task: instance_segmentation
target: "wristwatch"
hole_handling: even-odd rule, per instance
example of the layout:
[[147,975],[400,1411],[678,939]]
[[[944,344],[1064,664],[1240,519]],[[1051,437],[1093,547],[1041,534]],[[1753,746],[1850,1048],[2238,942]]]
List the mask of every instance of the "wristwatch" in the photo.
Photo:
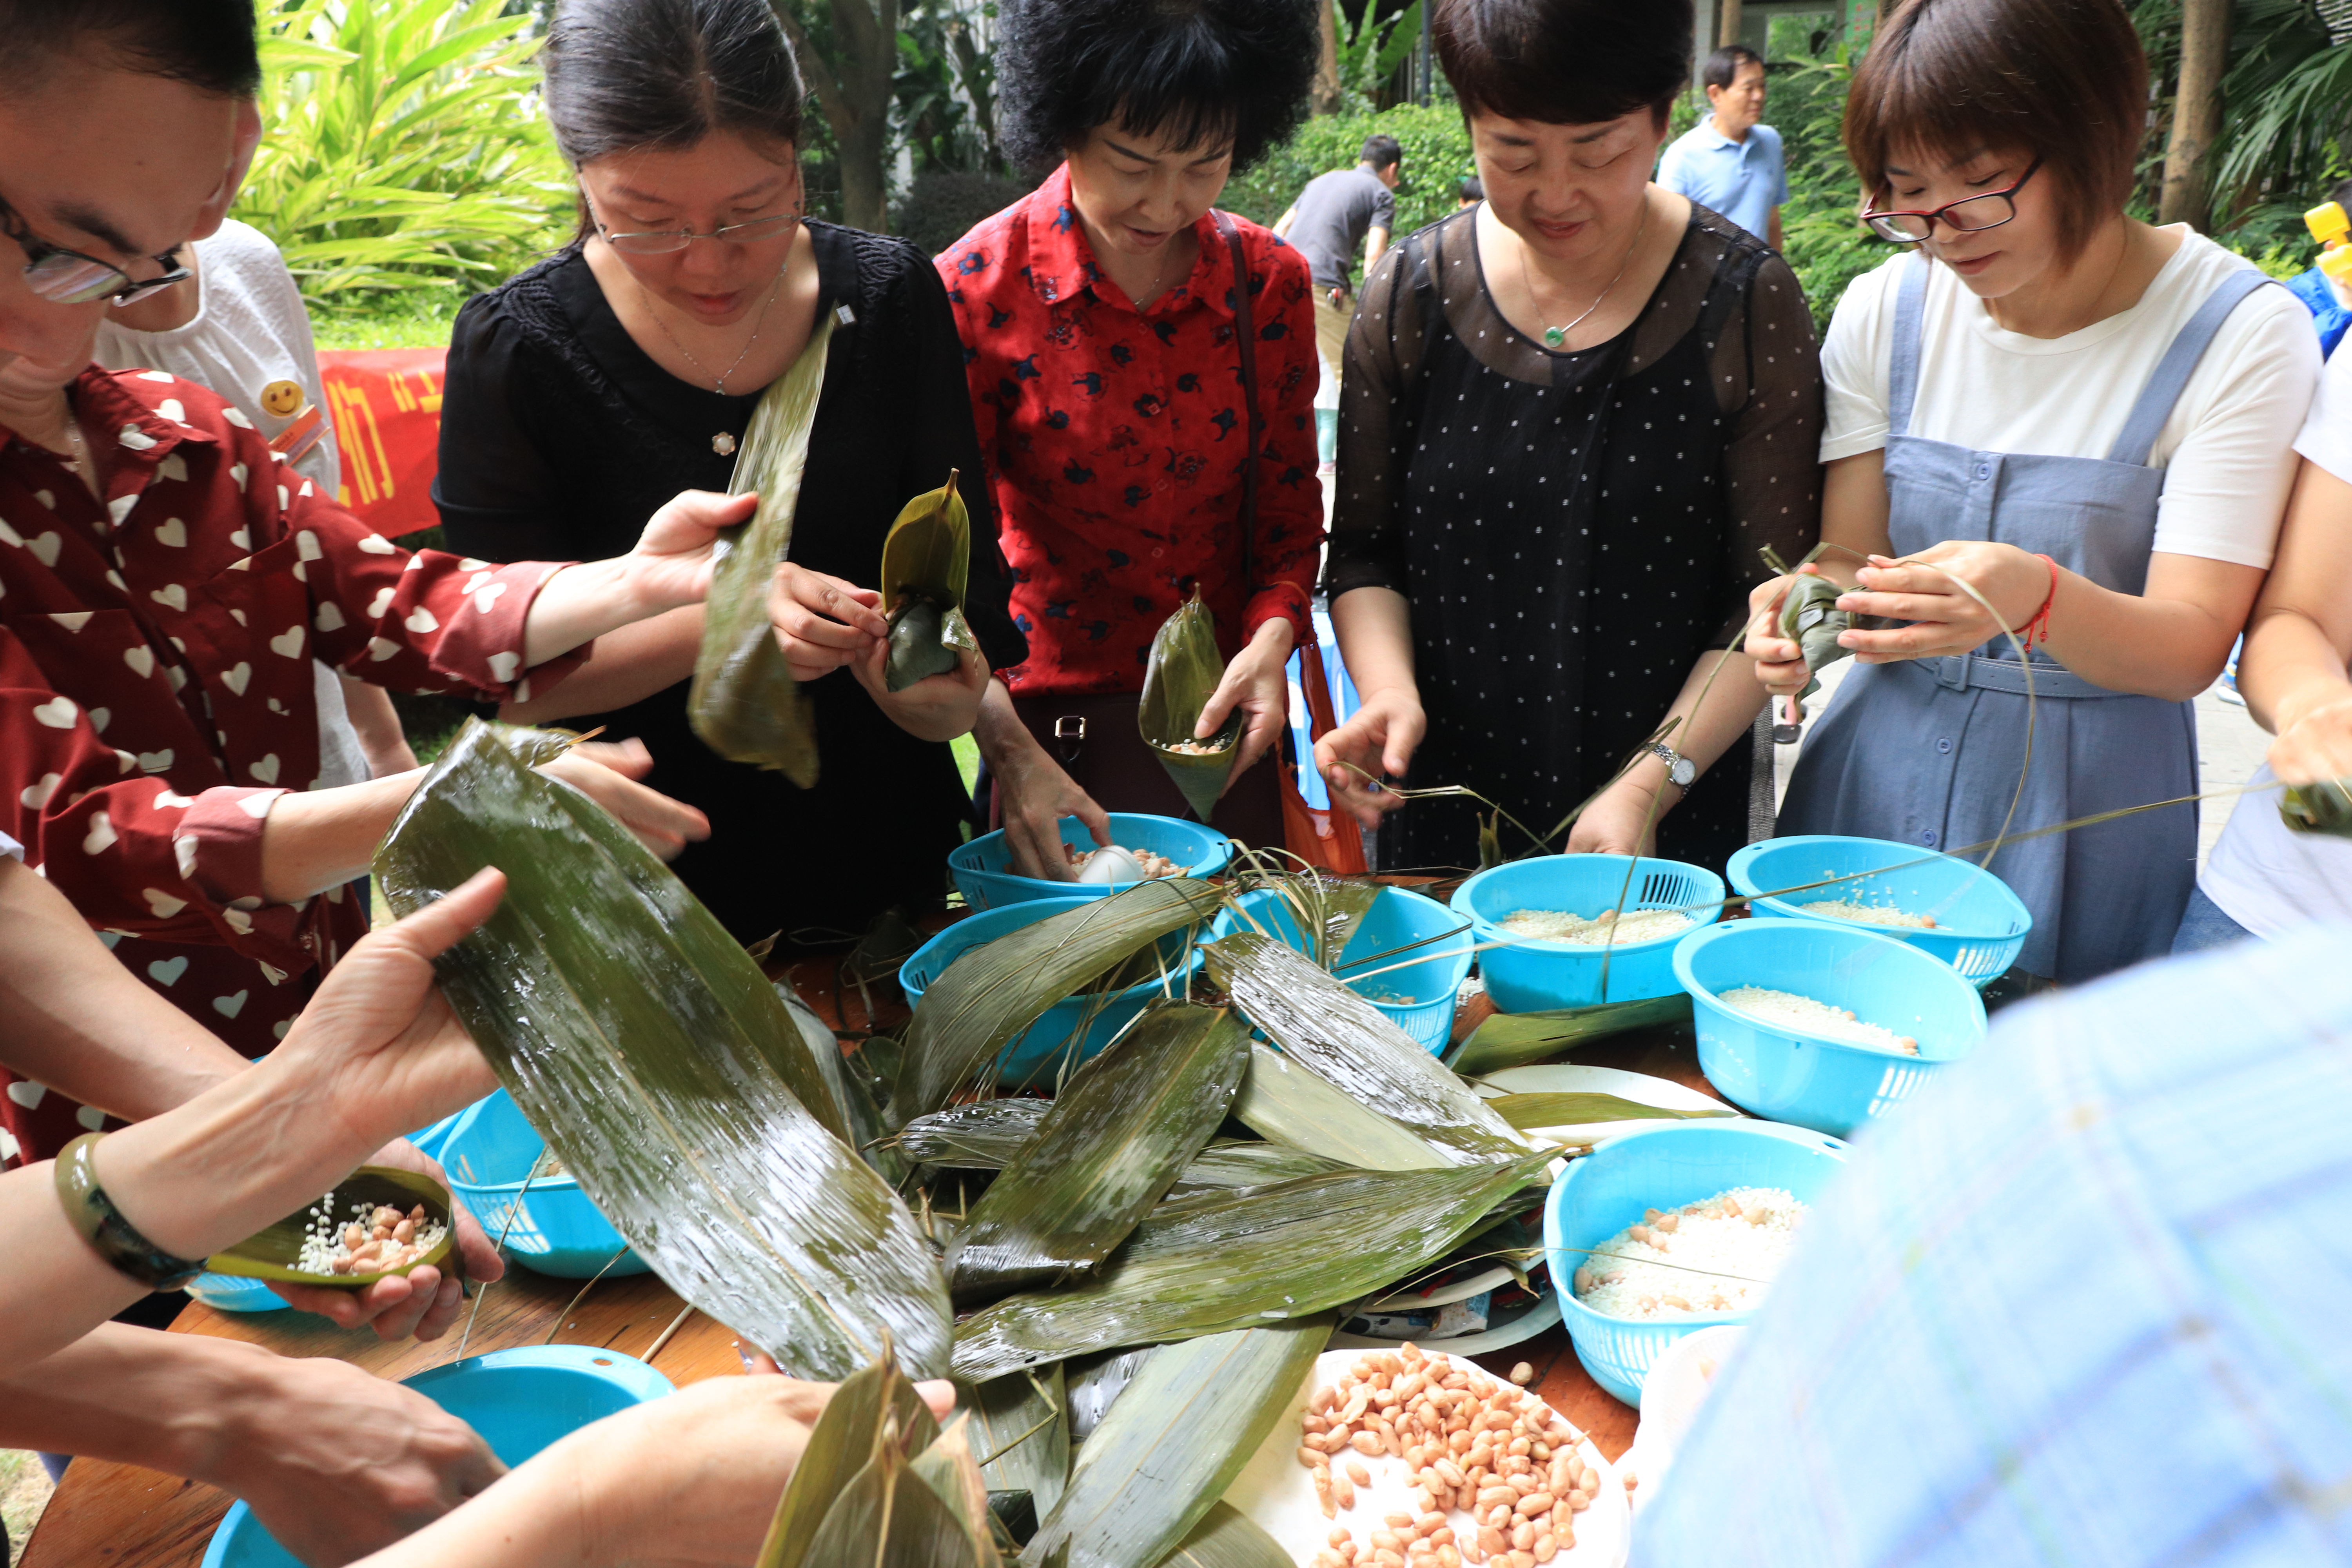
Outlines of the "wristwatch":
[[1662,742],[1652,742],[1648,750],[1666,764],[1668,781],[1686,793],[1696,777],[1696,768],[1694,763]]

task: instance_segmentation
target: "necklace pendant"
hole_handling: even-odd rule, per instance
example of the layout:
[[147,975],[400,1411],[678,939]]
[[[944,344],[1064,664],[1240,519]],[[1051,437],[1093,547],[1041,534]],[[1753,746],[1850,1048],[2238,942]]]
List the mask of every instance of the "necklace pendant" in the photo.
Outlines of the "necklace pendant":
[[1549,348],[1558,349],[1563,345],[1567,337],[1566,329],[1556,327],[1546,327],[1542,334],[1544,341]]
[[737,448],[737,442],[731,433],[721,431],[712,437],[710,445],[714,452],[722,457],[733,455]]

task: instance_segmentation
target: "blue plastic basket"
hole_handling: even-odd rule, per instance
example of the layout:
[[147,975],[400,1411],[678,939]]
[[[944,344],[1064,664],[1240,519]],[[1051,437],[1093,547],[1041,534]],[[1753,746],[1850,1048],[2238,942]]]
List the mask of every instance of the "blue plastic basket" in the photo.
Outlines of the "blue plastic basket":
[[[1522,908],[1564,910],[1590,918],[1616,906],[1626,883],[1627,857],[1602,855],[1570,855],[1529,858],[1490,868],[1469,878],[1453,896],[1452,909],[1474,920],[1477,943],[1507,943],[1478,954],[1483,981],[1497,1009],[1509,1014],[1669,995],[1677,988],[1670,961],[1677,934],[1608,948],[1516,937],[1503,931],[1499,921]],[[1700,925],[1718,920],[1725,893],[1723,880],[1704,868],[1678,861],[1645,858],[1639,862],[1625,898],[1629,909],[1680,909]],[[1608,953],[1606,997],[1601,992],[1604,952]]]
[[283,1310],[289,1305],[261,1279],[205,1272],[200,1274],[185,1287],[188,1296],[216,1310],[234,1313],[257,1313]]
[[472,1108],[470,1106],[406,1136],[406,1141],[430,1158],[438,1160],[444,1148],[458,1124]]
[[[1099,1053],[1153,999],[1162,994],[1161,982],[1152,978],[1105,997],[1068,997],[1057,1003],[1008,1044],[996,1068],[998,1080],[1011,1087],[1051,1082],[1067,1056],[1072,1036],[1083,1029],[1074,1060],[1085,1060]],[[925,992],[964,953],[1016,930],[1094,901],[1083,897],[1032,899],[977,913],[949,925],[911,955],[899,969],[898,980],[909,1007],[919,1005]],[[1172,971],[1185,947],[1185,931],[1181,929],[1160,940],[1160,951]],[[1184,959],[1185,970],[1197,969],[1202,962],[1196,949]],[[1181,992],[1182,974],[1171,973],[1172,982]]]
[[[1937,956],[1980,988],[2007,971],[2019,955],[2033,922],[2027,908],[1999,878],[1962,859],[1893,841],[1842,836],[1800,836],[1762,841],[1742,848],[1728,862],[1728,879],[1759,914],[1814,921],[1850,928],[1856,923],[1807,912],[1803,902],[1853,899],[1935,917],[1935,929],[1864,926]],[[1779,898],[1759,895],[1879,868],[1900,868]]]
[[[666,1376],[635,1358],[591,1345],[525,1346],[476,1356],[429,1370],[404,1381],[477,1431],[501,1461],[511,1468],[521,1464],[561,1438],[591,1423],[675,1392]],[[299,1562],[272,1539],[243,1501],[232,1505],[209,1543],[201,1568],[300,1568]]]
[[[1079,884],[1024,877],[1007,870],[1012,853],[1001,829],[971,840],[950,853],[947,862],[955,885],[973,910],[983,910],[1048,898],[1097,899],[1138,884],[1129,883]],[[1210,877],[1223,871],[1232,859],[1232,841],[1212,828],[1195,822],[1156,815],[1112,813],[1108,816],[1113,842],[1127,848],[1149,850],[1185,867],[1189,876]],[[1095,847],[1091,832],[1077,817],[1065,817],[1060,824],[1063,840],[1085,852]]]
[[1811,1205],[1843,1164],[1843,1145],[1834,1139],[1789,1129],[1768,1129],[1732,1123],[1687,1123],[1630,1134],[1604,1143],[1570,1165],[1549,1190],[1545,1207],[1544,1238],[1550,1278],[1559,1285],[1561,1314],[1580,1362],[1606,1392],[1625,1404],[1638,1406],[1648,1370],[1676,1339],[1703,1328],[1748,1321],[1752,1312],[1691,1315],[1664,1321],[1631,1320],[1597,1312],[1577,1300],[1570,1281],[1591,1250],[1643,1217],[1645,1208],[1670,1209],[1743,1185],[1781,1189]]
[[[1986,1013],[1975,988],[1946,963],[1916,947],[1847,922],[1758,917],[1686,934],[1673,953],[1675,976],[1692,997],[1701,1069],[1718,1092],[1753,1114],[1845,1137],[1975,1049],[1986,1035]],[[1916,1058],[1839,1042],[1758,1022],[1717,1001],[1717,993],[1745,984],[1789,992],[1838,1007],[1915,1038],[1921,1053]]]
[[[1339,953],[1339,978],[1349,983],[1411,1037],[1436,1055],[1449,1041],[1458,992],[1472,962],[1473,939],[1465,917],[1426,897],[1398,888],[1384,888]],[[1237,905],[1258,925],[1301,952],[1308,949],[1280,894],[1266,889],[1243,896]],[[1351,968],[1372,972],[1360,983],[1349,978]],[[1407,952],[1391,951],[1431,938],[1438,939]],[[1230,921],[1231,929],[1249,929],[1238,919]]]
[[465,1111],[440,1155],[452,1192],[464,1202],[494,1243],[503,1234],[507,1249],[521,1264],[538,1273],[564,1279],[615,1278],[648,1272],[649,1265],[632,1250],[608,1269],[604,1267],[625,1246],[622,1237],[569,1174],[541,1176],[522,1188],[546,1144],[503,1089]]

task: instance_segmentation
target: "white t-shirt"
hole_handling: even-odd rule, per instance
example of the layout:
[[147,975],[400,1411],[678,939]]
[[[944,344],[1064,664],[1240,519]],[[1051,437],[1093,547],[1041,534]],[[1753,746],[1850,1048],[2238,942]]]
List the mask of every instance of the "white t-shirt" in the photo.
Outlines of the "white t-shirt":
[[[2238,800],[2200,877],[2200,887],[2230,918],[2262,938],[2274,938],[2303,925],[2325,920],[2352,918],[2352,840],[2291,830],[2280,817],[2273,775],[2266,764],[2256,773],[2248,792]],[[2294,450],[2336,478],[2352,483],[2352,352],[2340,352],[2329,359],[2307,420]]]
[[[133,331],[103,318],[97,334],[95,358],[109,369],[142,368],[166,371],[211,389],[247,414],[265,438],[273,438],[297,416],[272,415],[265,405],[264,390],[274,382],[292,381],[302,388],[304,402],[325,412],[326,405],[308,314],[283,258],[271,241],[251,226],[228,219],[214,236],[196,243],[198,304],[194,316],[181,327],[160,331]],[[314,680],[320,712],[322,767],[314,787],[332,787],[368,780],[372,775],[334,672],[314,659]],[[338,493],[341,466],[330,420],[319,438],[292,466],[331,495]]]
[[[2107,457],[2140,391],[2179,331],[2227,276],[2252,264],[2182,226],[2179,247],[2133,308],[2060,339],[2038,339],[2005,331],[1948,268],[1931,266],[1924,300],[1918,387],[1908,434],[1978,450],[2091,458]],[[2303,423],[2322,363],[2307,310],[2286,289],[2265,288],[2242,301],[2223,322],[2163,426],[2147,460],[2166,469],[2154,549],[2267,569],[2295,464],[2290,446]],[[1827,416],[1821,457],[1826,462],[1884,447],[1888,429],[1889,374],[1898,285],[1915,261],[1907,253],[1853,280],[1837,306],[1822,353]]]

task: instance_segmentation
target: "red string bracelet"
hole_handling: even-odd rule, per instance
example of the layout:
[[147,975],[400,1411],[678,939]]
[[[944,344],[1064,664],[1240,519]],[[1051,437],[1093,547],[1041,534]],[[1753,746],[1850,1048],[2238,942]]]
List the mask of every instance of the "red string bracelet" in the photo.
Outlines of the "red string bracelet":
[[2038,643],[2047,643],[2049,619],[2059,581],[2059,567],[2051,556],[2037,552],[2035,557],[2044,563],[2050,573],[2050,588],[2036,613],[2022,626],[2011,629],[2011,635],[2021,638],[2024,648],[2029,651]]

